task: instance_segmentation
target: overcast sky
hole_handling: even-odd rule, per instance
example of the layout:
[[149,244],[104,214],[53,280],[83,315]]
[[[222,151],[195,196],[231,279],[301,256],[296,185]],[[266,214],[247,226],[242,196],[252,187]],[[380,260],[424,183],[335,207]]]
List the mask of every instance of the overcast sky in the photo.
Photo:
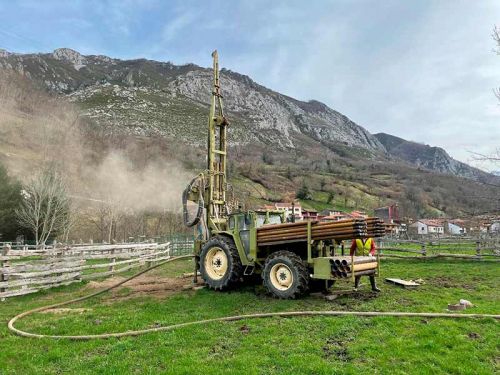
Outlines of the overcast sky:
[[209,67],[211,50],[218,48],[222,66],[247,75],[269,88],[302,100],[316,99],[343,113],[373,133],[386,132],[410,140],[443,147],[455,158],[489,170],[493,165],[472,162],[471,151],[487,154],[500,146],[500,106],[491,89],[500,85],[500,56],[493,52],[495,45],[491,35],[494,24],[500,25],[500,0],[464,1],[451,0],[351,1],[272,1],[268,0],[230,1],[14,1],[0,0],[0,47],[15,52],[46,52],[61,47],[70,47],[84,54],[103,54],[124,59],[140,57],[173,62],[179,64],[190,62]]

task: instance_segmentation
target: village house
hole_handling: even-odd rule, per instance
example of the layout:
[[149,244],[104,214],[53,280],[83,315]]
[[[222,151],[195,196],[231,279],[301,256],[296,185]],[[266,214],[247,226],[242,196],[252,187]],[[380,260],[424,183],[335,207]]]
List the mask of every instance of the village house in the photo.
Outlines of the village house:
[[444,227],[443,220],[437,219],[421,219],[410,225],[413,232],[421,235],[434,234],[444,234]]
[[319,220],[324,221],[335,221],[344,220],[350,218],[349,214],[339,210],[329,209],[324,209],[319,213],[318,218]]
[[307,219],[314,220],[318,220],[319,218],[319,214],[317,210],[311,209],[302,209],[302,214],[303,220],[309,220]]
[[464,220],[456,219],[455,220],[451,220],[447,221],[446,226],[446,232],[452,235],[458,235],[465,234],[467,233],[466,224]]
[[338,213],[340,214],[334,214],[326,216],[321,216],[318,218],[322,221],[335,221],[344,220],[349,218],[348,214],[342,213]]
[[383,207],[375,208],[374,211],[374,216],[375,216],[381,219],[387,224],[391,224],[398,223],[400,219],[399,218],[399,208],[397,203],[391,205]]
[[494,220],[489,227],[489,232],[492,233],[500,233],[500,220]]
[[340,215],[345,214],[343,211],[331,209],[324,209],[318,214],[325,217],[328,216]]
[[351,218],[356,219],[365,219],[369,216],[363,211],[359,211],[355,210],[348,214]]
[[275,203],[273,209],[284,212],[286,218],[292,217],[292,212],[296,220],[303,220],[302,209],[300,202],[294,202],[293,205],[290,201],[286,203]]

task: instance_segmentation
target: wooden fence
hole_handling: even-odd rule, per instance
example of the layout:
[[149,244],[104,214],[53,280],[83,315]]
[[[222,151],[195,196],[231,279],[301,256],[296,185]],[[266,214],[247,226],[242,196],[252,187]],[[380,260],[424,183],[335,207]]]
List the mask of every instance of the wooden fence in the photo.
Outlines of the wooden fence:
[[381,257],[428,259],[430,258],[451,258],[477,260],[482,260],[487,259],[496,261],[500,260],[500,237],[489,237],[487,238],[465,238],[461,239],[453,238],[446,238],[434,239],[426,241],[422,240],[407,240],[382,238],[378,240],[378,251]]
[[167,259],[172,255],[170,243],[146,243],[142,244],[101,245],[70,247],[39,250],[24,249],[20,250],[13,250],[8,246],[4,246],[0,256],[0,299],[3,300],[7,297],[22,295],[36,292],[40,290],[87,280],[109,276],[142,266],[148,266],[160,261]]

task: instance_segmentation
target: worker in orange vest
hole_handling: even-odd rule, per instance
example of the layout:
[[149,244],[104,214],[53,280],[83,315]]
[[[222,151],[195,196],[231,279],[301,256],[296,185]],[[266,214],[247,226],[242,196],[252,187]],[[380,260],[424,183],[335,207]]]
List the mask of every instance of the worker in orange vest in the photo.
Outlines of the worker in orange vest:
[[[350,255],[361,256],[375,256],[375,241],[371,238],[353,239],[350,249]],[[372,290],[376,292],[380,292],[380,290],[377,286],[374,274],[370,274],[369,276]],[[360,282],[361,276],[355,276],[355,289],[357,289]]]

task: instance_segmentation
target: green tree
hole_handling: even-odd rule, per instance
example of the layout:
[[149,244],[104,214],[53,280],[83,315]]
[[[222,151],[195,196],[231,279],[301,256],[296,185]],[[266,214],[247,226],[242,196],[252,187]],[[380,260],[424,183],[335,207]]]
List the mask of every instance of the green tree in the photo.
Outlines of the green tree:
[[334,200],[335,196],[333,191],[329,191],[327,201],[326,203],[329,204]]
[[21,187],[20,183],[16,181],[9,176],[5,167],[0,163],[0,241],[10,241],[15,240],[16,236],[22,231],[16,220],[15,211],[21,201]]
[[325,185],[326,187],[326,182],[325,178],[322,178],[320,181],[320,190],[323,191],[324,191]]
[[312,195],[308,187],[304,181],[301,187],[297,190],[296,195],[297,198],[299,199],[308,200],[312,199]]
[[274,159],[273,159],[272,155],[266,152],[265,151],[262,155],[262,160],[265,164],[272,165],[274,163]]

